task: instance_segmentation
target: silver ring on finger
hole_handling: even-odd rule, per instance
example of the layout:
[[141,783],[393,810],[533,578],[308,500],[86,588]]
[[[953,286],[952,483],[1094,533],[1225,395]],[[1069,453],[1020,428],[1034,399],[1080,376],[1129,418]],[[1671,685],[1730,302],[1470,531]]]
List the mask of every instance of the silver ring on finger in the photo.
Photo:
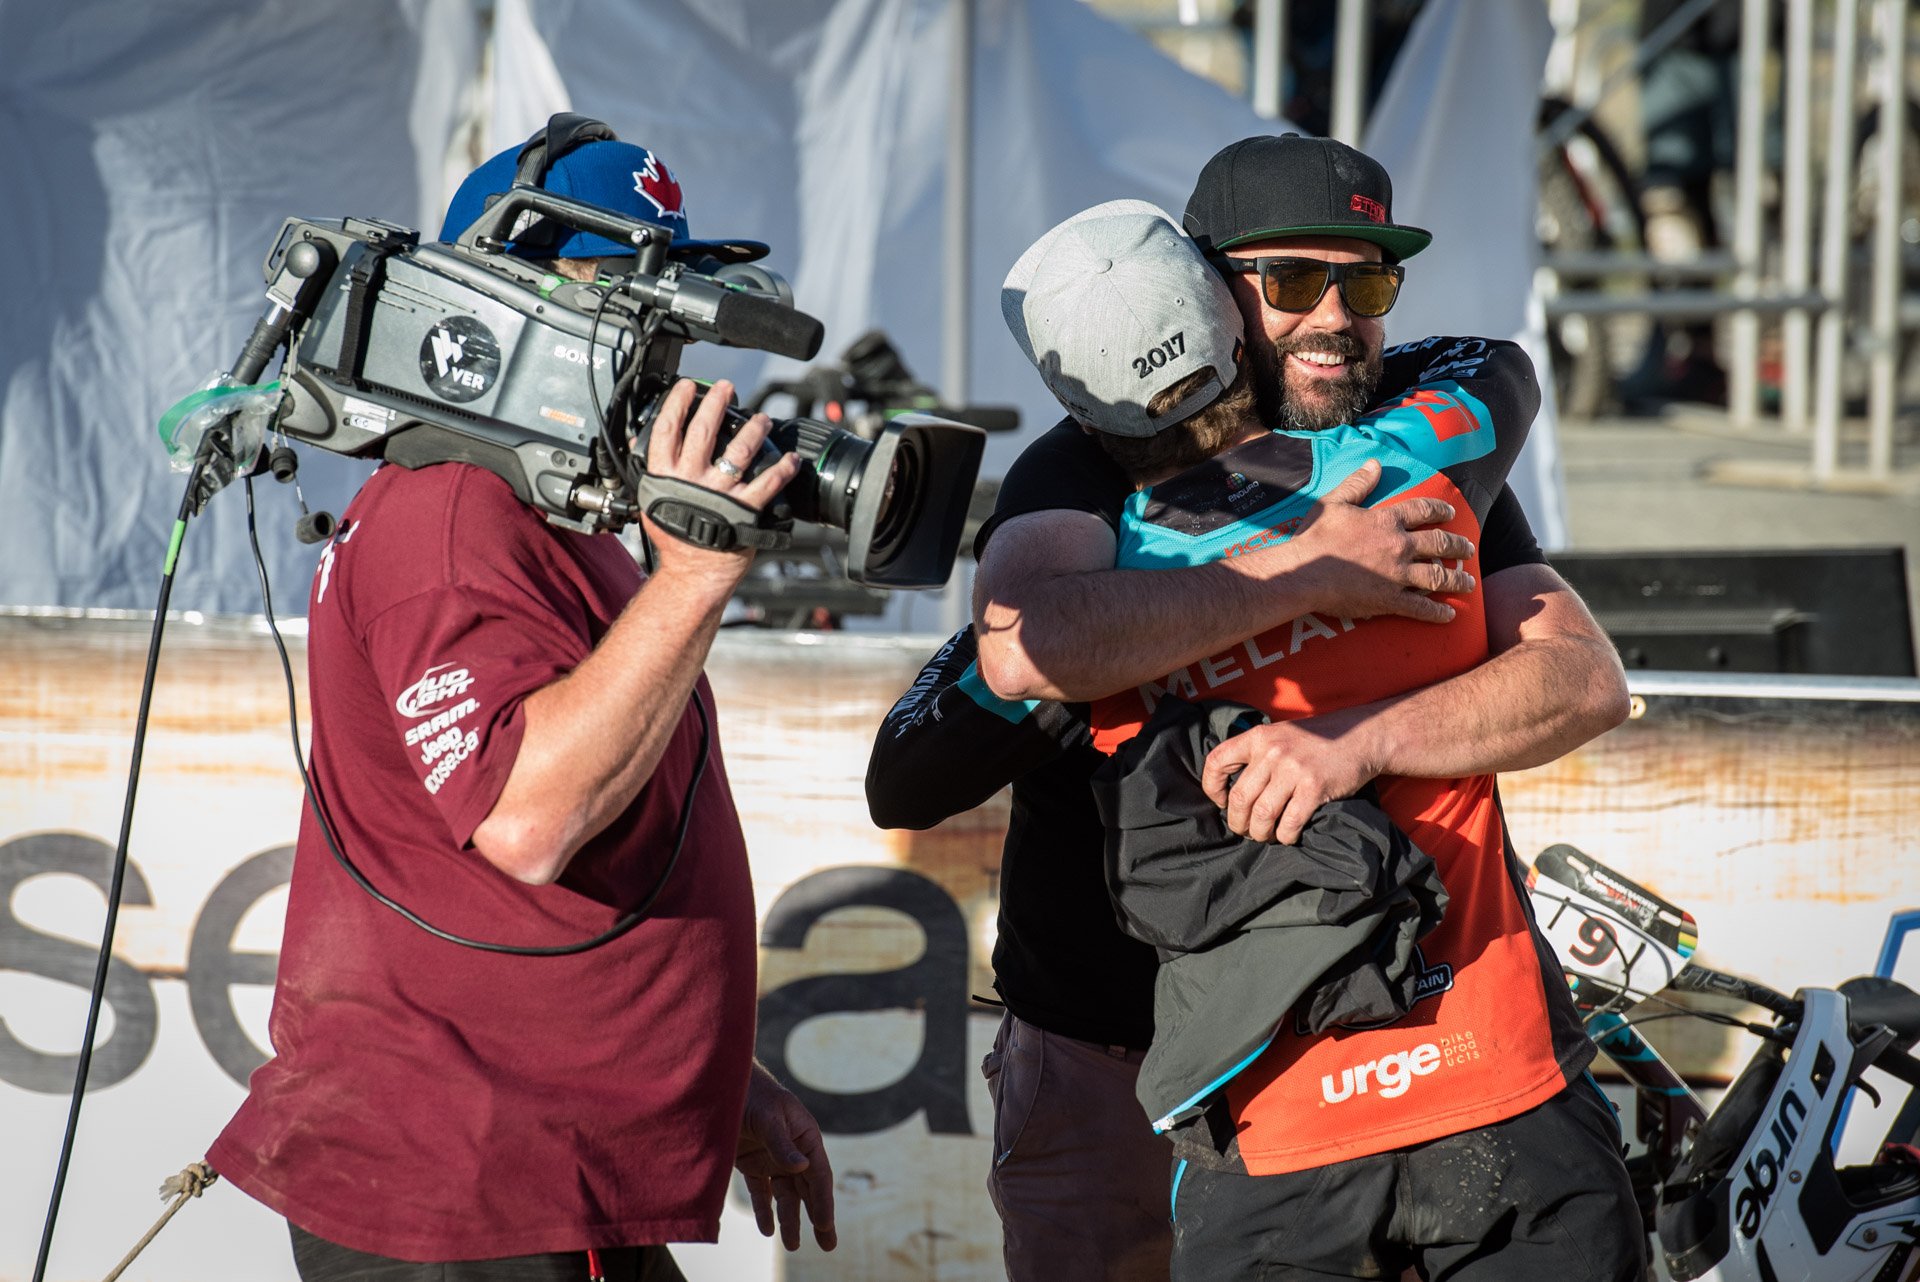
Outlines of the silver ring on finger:
[[737,479],[742,473],[741,468],[723,455],[716,459],[713,464],[714,469],[730,479]]

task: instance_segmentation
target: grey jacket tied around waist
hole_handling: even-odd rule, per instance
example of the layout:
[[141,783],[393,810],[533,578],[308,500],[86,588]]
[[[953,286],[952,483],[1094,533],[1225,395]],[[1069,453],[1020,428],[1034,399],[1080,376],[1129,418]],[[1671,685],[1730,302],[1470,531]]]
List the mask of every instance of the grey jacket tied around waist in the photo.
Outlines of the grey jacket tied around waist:
[[1096,771],[1092,787],[1107,830],[1106,874],[1122,929],[1159,949],[1153,1040],[1138,1078],[1137,1095],[1158,1132],[1202,1112],[1212,1098],[1270,1044],[1290,1010],[1302,1034],[1387,1023],[1408,1013],[1421,971],[1415,942],[1439,923],[1448,899],[1433,864],[1372,800],[1372,790],[1319,807],[1295,847],[1235,835],[1200,783],[1206,757],[1224,738],[1268,719],[1248,706],[1221,700],[1197,704],[1170,698],[1161,703],[1142,731]]

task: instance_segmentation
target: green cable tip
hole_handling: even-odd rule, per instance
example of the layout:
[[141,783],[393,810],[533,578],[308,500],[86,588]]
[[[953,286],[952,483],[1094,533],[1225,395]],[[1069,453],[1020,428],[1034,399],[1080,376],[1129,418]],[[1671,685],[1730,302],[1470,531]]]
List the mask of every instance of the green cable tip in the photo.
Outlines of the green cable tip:
[[186,529],[186,520],[176,518],[170,538],[163,573],[169,576],[173,574],[179,552],[182,546]]

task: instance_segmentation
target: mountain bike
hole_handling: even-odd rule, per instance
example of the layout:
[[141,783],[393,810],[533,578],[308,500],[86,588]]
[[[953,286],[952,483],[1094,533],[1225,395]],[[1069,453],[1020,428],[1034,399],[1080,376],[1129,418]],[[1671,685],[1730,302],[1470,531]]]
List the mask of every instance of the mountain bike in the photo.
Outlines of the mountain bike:
[[[1893,979],[1866,975],[1832,988],[1802,987],[1789,997],[1764,985],[1692,961],[1699,932],[1692,916],[1572,846],[1556,845],[1541,853],[1527,879],[1536,917],[1560,954],[1571,991],[1597,1044],[1635,1090],[1635,1132],[1645,1150],[1627,1159],[1644,1218],[1671,1279],[1723,1282],[1914,1282],[1920,1268],[1920,1089],[1910,1089],[1868,1164],[1837,1165],[1834,1148],[1850,1101],[1857,1091],[1880,1103],[1865,1071],[1873,1067],[1910,1088],[1920,1088],[1920,1061],[1910,1053],[1920,1034],[1920,995]],[[1742,1028],[1760,1040],[1760,1046],[1713,1110],[1638,1030],[1650,1020],[1693,1017]],[[1674,1002],[1666,992],[1736,999],[1766,1011],[1770,1019],[1755,1022]]]

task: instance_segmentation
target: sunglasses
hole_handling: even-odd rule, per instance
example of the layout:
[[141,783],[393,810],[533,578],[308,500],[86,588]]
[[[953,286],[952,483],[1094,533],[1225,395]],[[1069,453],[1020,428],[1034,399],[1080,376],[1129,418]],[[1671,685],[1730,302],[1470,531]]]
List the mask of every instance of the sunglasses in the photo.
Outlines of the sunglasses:
[[1223,271],[1259,275],[1262,295],[1267,306],[1283,312],[1302,313],[1313,311],[1330,285],[1337,285],[1346,309],[1356,315],[1371,318],[1385,315],[1395,303],[1404,274],[1401,266],[1375,262],[1334,263],[1315,258],[1289,257],[1259,257],[1251,259],[1221,255],[1213,260]]

